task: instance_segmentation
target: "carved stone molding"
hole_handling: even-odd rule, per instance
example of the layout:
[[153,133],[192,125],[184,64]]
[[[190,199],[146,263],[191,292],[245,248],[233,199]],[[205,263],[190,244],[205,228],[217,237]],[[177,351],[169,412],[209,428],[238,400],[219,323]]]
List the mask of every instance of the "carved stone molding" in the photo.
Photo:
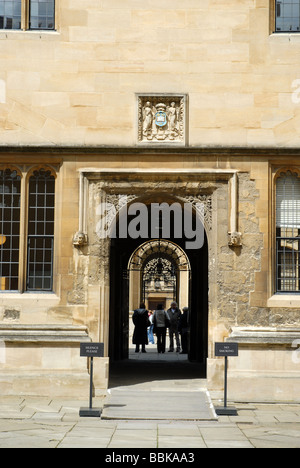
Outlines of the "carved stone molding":
[[[174,200],[176,203],[176,199],[184,203],[188,203],[192,205],[204,226],[206,230],[211,231],[212,229],[212,195],[207,195],[197,195],[177,196]],[[105,198],[107,206],[106,221],[107,222],[106,229],[108,231],[110,230],[115,219],[115,218],[126,204],[129,204],[139,198],[137,194],[115,194],[107,193]]]
[[[229,228],[228,244],[233,247],[241,246],[241,237],[237,231],[238,219],[237,210],[238,206],[237,201],[238,193],[237,174],[235,170],[220,170],[216,169],[206,170],[194,170],[193,174],[184,171],[180,172],[181,181],[178,180],[179,171],[165,171],[153,170],[149,171],[127,170],[93,170],[83,170],[80,175],[79,232],[85,234],[84,245],[87,241],[88,223],[88,201],[90,196],[98,198],[98,204],[105,203],[108,210],[106,214],[106,223],[105,230],[109,229],[122,208],[136,200],[146,203],[154,196],[158,196],[163,200],[164,196],[182,203],[190,203],[198,214],[208,234],[212,232],[213,218],[213,193],[217,188],[216,179],[227,181],[230,185],[229,210]],[[93,194],[89,194],[89,185],[93,181],[94,189]],[[176,185],[174,185],[174,177],[176,177]],[[100,213],[96,213],[97,218]]]
[[182,145],[186,144],[187,134],[187,127],[186,123],[187,113],[187,95],[176,95],[172,94],[168,95],[163,94],[159,95],[148,94],[150,95],[137,95],[138,109],[138,143],[145,144],[156,145],[154,144],[171,145],[178,144]]

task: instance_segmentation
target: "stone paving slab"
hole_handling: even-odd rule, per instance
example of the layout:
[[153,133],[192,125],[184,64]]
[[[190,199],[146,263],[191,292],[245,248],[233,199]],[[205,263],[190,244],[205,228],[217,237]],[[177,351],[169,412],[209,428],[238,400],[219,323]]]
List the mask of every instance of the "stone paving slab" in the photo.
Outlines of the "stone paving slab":
[[[25,399],[27,398],[13,399],[0,397],[0,406],[4,412],[0,418],[0,448],[95,448],[108,449],[143,448],[149,450],[156,448],[167,449],[174,449],[185,448],[197,450],[203,448],[300,448],[300,405],[260,404],[235,404],[239,412],[239,417],[219,417],[217,421],[135,420],[103,420],[99,418],[79,418],[79,409],[85,402],[79,401],[53,400]],[[95,399],[97,406],[103,405],[105,400]],[[33,411],[32,417],[27,416]]]

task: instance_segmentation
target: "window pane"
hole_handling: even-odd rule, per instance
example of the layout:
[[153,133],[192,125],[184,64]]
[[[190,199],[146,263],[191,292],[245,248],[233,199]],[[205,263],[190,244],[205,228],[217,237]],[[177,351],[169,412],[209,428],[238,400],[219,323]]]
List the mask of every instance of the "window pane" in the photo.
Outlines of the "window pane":
[[30,0],[30,16],[29,25],[30,29],[54,30],[55,25],[55,0]]
[[18,290],[19,252],[20,218],[20,197],[21,179],[17,172],[8,169],[0,171],[0,212],[1,216],[0,221],[0,290]]
[[276,259],[277,265],[276,272],[276,288],[277,292],[300,292],[300,181],[298,175],[288,171],[279,177],[276,184]]
[[31,176],[29,182],[28,230],[28,249],[27,256],[28,260],[27,271],[27,290],[41,290],[46,291],[52,290],[53,266],[54,221],[54,206],[55,200],[54,195],[55,183],[55,179],[51,172],[41,169]]
[[0,29],[21,29],[21,0],[0,0]]
[[276,0],[275,16],[276,18],[276,32],[300,32],[300,11],[299,7],[300,3],[300,0]]

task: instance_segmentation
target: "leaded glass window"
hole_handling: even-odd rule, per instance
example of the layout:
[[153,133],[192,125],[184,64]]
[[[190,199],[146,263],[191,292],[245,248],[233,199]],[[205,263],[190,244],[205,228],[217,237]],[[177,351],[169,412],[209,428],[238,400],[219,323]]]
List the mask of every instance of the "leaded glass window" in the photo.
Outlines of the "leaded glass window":
[[277,180],[276,187],[276,258],[277,262],[276,275],[276,288],[277,292],[285,292],[294,293],[300,291],[300,180],[297,173],[292,173],[290,170],[285,173],[282,173]]
[[0,0],[0,29],[11,30],[55,30],[55,0]]
[[28,239],[27,262],[27,290],[36,291],[51,291],[53,279],[53,255],[54,233],[54,217],[55,195],[55,178],[49,170],[40,169],[35,171],[29,180],[29,195],[28,218]]
[[300,0],[276,0],[275,10],[276,32],[300,32]]
[[47,30],[53,30],[55,26],[55,4],[54,0],[30,0],[29,26],[30,29]]
[[15,170],[7,169],[5,170],[0,170],[0,211],[1,215],[0,222],[0,290],[18,290],[19,266],[19,252],[20,230],[20,216],[21,178]]
[[21,29],[21,0],[0,0],[0,29]]

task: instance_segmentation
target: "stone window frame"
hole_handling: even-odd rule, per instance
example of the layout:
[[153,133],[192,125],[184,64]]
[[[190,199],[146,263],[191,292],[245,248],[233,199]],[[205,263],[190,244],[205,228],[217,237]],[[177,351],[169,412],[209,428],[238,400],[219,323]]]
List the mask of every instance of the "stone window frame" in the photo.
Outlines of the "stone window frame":
[[274,180],[274,221],[275,227],[274,225],[275,233],[274,231],[275,239],[275,244],[274,248],[275,254],[275,275],[274,279],[275,281],[274,290],[275,294],[285,294],[300,295],[300,288],[299,291],[291,291],[285,290],[279,291],[277,285],[276,286],[277,274],[277,270],[278,266],[277,261],[277,222],[276,224],[277,218],[276,206],[277,190],[277,182],[282,175],[283,174],[287,174],[289,171],[292,175],[296,174],[299,179],[299,183],[300,181],[300,171],[296,168],[280,168],[276,173]]
[[[55,184],[56,176],[51,169],[42,167],[43,168],[31,170],[27,177],[28,181],[27,187],[28,193],[26,209],[28,213],[27,234],[27,251],[26,290],[31,292],[42,291],[46,291],[51,292],[53,287],[53,264],[54,242],[55,204]],[[39,256],[36,255],[39,251]]]
[[54,27],[50,29],[46,29],[32,28],[30,26],[30,10],[31,0],[21,0],[21,28],[19,29],[0,29],[0,31],[5,31],[6,33],[13,32],[22,32],[26,31],[33,32],[55,32],[57,31],[58,19],[58,0],[53,0],[54,4]]
[[300,168],[297,166],[270,166],[270,183],[269,187],[270,198],[269,207],[270,211],[269,232],[269,254],[268,269],[269,273],[268,288],[268,294],[267,307],[281,307],[300,308],[300,292],[290,293],[287,292],[283,293],[276,291],[276,270],[277,266],[276,257],[276,184],[277,180],[280,176],[280,174],[289,171],[297,173],[300,178]]
[[[12,291],[16,289],[11,285],[19,281],[20,258],[19,254],[20,232],[20,206],[17,206],[14,202],[7,206],[5,199],[8,195],[12,202],[18,195],[20,203],[21,195],[21,186],[22,174],[18,169],[12,166],[7,166],[5,167],[0,167],[0,171],[4,173],[11,170],[11,174],[16,172],[16,183],[14,184],[10,176],[4,175],[1,181],[1,219],[0,236],[1,240],[0,271],[0,280],[1,278],[0,290]],[[11,184],[11,190],[7,191],[7,186]],[[16,257],[18,257],[18,261],[16,265]],[[2,264],[1,262],[3,258],[5,259]],[[18,213],[18,217],[16,217],[16,213]],[[18,234],[16,231],[18,228]]]
[[[24,166],[16,164],[10,164],[0,163],[0,170],[10,169],[16,171],[21,178],[21,189],[20,212],[19,250],[19,267],[18,290],[2,290],[0,294],[17,294],[29,293],[32,294],[43,294],[47,293],[51,294],[55,292],[56,281],[55,274],[56,244],[54,241],[53,254],[53,275],[52,290],[41,290],[27,291],[26,283],[27,281],[27,236],[28,225],[29,187],[29,181],[34,172],[41,169],[49,170],[55,178],[55,194],[57,193],[57,186],[56,182],[58,173],[58,168],[48,164],[40,164]],[[54,239],[55,239],[58,222],[57,224],[57,197],[55,196],[54,211],[55,209],[54,220]]]
[[276,0],[269,0],[269,33],[270,35],[274,34],[278,34],[276,31],[276,23],[275,16]]

